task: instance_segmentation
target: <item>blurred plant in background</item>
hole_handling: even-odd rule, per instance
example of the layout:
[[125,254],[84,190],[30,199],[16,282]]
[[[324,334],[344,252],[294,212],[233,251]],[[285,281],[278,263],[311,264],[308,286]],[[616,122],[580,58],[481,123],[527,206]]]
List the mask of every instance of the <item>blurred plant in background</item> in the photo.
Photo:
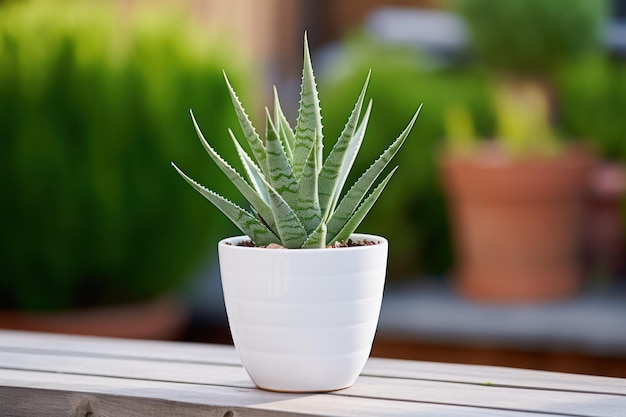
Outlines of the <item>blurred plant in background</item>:
[[[473,119],[480,131],[493,129],[493,116],[489,106],[489,83],[485,77],[472,71],[465,70],[433,68],[427,57],[418,53],[412,48],[387,46],[361,35],[355,35],[344,43],[345,50],[340,61],[336,62],[319,77],[321,102],[326,103],[322,109],[324,124],[328,137],[337,137],[343,127],[344,119],[342,112],[347,116],[353,99],[358,95],[361,83],[370,68],[373,70],[368,92],[375,100],[366,139],[361,150],[361,164],[367,164],[381,152],[387,139],[399,135],[394,126],[400,126],[410,114],[401,109],[416,101],[425,103],[419,120],[405,144],[403,152],[396,156],[400,168],[395,174],[397,178],[388,185],[385,198],[380,200],[362,225],[362,229],[385,235],[390,241],[389,275],[391,279],[405,278],[419,274],[440,274],[446,271],[452,261],[444,203],[437,175],[437,158],[444,135],[443,113],[454,103],[460,103],[471,111]],[[358,159],[355,164],[355,171],[365,170],[368,166],[357,166]]]
[[563,129],[569,136],[584,139],[601,158],[614,161],[626,162],[626,120],[623,115],[626,108],[626,62],[612,60],[600,54],[595,54],[577,64],[564,69],[559,75],[557,87],[561,101],[559,116]]
[[626,64],[622,61],[610,59],[600,53],[590,57],[578,65],[567,68],[559,78],[558,89],[562,100],[559,114],[563,130],[571,136],[583,139],[598,156],[598,161],[591,175],[589,191],[590,197],[590,206],[588,210],[585,249],[589,272],[596,278],[596,282],[607,282],[613,277],[625,276],[626,272],[625,252],[626,248],[626,205],[624,201],[626,190],[626,121],[623,116],[623,112],[626,107]]
[[[446,114],[463,131],[459,118],[471,119],[470,133],[474,138],[465,138],[453,146],[469,152],[482,143],[482,138],[493,138],[497,133],[494,92],[500,91],[502,78],[494,75],[517,73],[529,77],[532,81],[542,78],[540,89],[549,83],[549,105],[559,104],[550,120],[553,130],[544,144],[553,152],[564,145],[555,143],[554,135],[563,140],[578,139],[622,160],[626,160],[622,135],[621,101],[626,95],[626,65],[605,59],[601,36],[605,29],[606,2],[601,0],[541,1],[460,0],[456,5],[477,20],[468,27],[481,24],[481,37],[489,30],[492,38],[486,41],[494,51],[478,53],[470,63],[456,61],[443,66],[416,47],[380,42],[362,33],[355,34],[341,41],[342,54],[319,73],[320,95],[326,104],[322,110],[325,129],[332,138],[343,128],[342,108],[347,113],[368,69],[374,70],[369,91],[376,101],[368,140],[361,151],[365,162],[380,152],[376,138],[391,137],[399,132],[386,130],[410,115],[399,110],[413,99],[424,103],[419,122],[405,144],[405,151],[399,157],[398,179],[389,185],[386,198],[378,203],[362,228],[383,233],[390,239],[390,278],[404,278],[417,275],[440,275],[449,272],[452,264],[448,221],[437,168],[439,155],[444,145]],[[589,115],[603,115],[594,119]]]
[[[180,185],[180,179],[173,175],[168,161],[175,160],[195,170],[206,163],[201,147],[185,138],[194,133],[187,109],[194,108],[200,123],[227,136],[227,127],[237,123],[221,72],[227,66],[232,81],[247,101],[252,77],[230,42],[207,36],[175,10],[158,7],[131,13],[118,3],[91,1],[24,1],[3,3],[0,7],[0,192],[3,202],[0,247],[0,307],[47,310],[145,299],[178,288],[206,255],[210,239],[230,233],[232,228],[214,216],[199,197]],[[223,192],[219,179],[210,183]]]
[[564,63],[571,62],[572,58],[598,47],[603,35],[604,24],[607,8],[607,1],[600,0],[453,0],[452,4],[468,26],[470,44],[478,62],[484,67],[504,73],[514,73],[535,74],[543,77],[554,72]]
[[[608,2],[604,0],[511,0],[507,1],[491,0],[453,0],[452,5],[467,27],[470,48],[477,66],[485,69],[491,75],[496,86],[496,108],[504,109],[502,97],[518,97],[522,103],[524,97],[535,96],[535,103],[545,102],[547,106],[544,112],[552,124],[557,123],[563,98],[558,94],[559,76],[569,68],[578,66],[586,56],[598,54],[606,31]],[[515,146],[518,151],[524,148],[542,154],[547,149],[556,150],[555,140],[544,133],[537,135],[528,135]],[[527,124],[533,121],[520,119],[520,123]],[[527,107],[533,110],[537,104]]]
[[556,135],[553,131],[549,117],[550,113],[549,104],[541,89],[532,84],[528,85],[516,84],[515,89],[505,88],[496,88],[494,100],[494,108],[497,115],[497,132],[496,137],[500,142],[503,150],[514,158],[518,158],[530,155],[551,156],[557,155],[563,150]]
[[[228,142],[227,127],[237,123],[220,70],[227,67],[232,83],[250,103],[253,76],[228,36],[207,36],[179,12],[150,5],[150,10],[128,12],[125,2],[4,1],[0,8],[0,141],[0,189],[4,201],[0,246],[0,305],[47,309],[144,298],[177,287],[206,254],[209,240],[237,232],[173,175],[168,161],[175,160],[188,167],[192,176],[210,184],[230,199],[237,199],[221,176],[204,181],[200,167],[206,163],[201,146],[184,138],[194,134],[187,110],[192,107],[200,123],[223,135]],[[624,121],[620,114],[626,95],[626,65],[605,58],[599,42],[606,2],[601,0],[460,0],[485,31],[492,31],[492,52],[476,55],[478,65],[441,65],[413,47],[383,44],[361,34],[342,41],[343,55],[318,73],[324,126],[328,137],[338,137],[369,68],[373,70],[369,93],[376,101],[360,160],[366,165],[382,151],[386,142],[400,133],[394,129],[410,117],[408,103],[425,102],[418,123],[399,156],[397,178],[389,184],[385,199],[378,202],[361,228],[390,238],[390,279],[447,273],[452,263],[448,222],[436,165],[445,135],[445,113],[455,105],[466,108],[478,138],[493,137],[496,129],[492,96],[497,79],[485,68],[550,75],[558,105],[556,130],[563,136],[586,140],[603,156],[625,161]],[[210,138],[227,160],[236,156],[217,138]],[[562,61],[565,52],[577,57],[586,49],[593,53],[584,59]],[[503,16],[511,11],[518,15],[515,21]],[[586,12],[587,24],[576,21]],[[520,4],[535,8],[530,14]],[[368,166],[355,166],[356,173]]]

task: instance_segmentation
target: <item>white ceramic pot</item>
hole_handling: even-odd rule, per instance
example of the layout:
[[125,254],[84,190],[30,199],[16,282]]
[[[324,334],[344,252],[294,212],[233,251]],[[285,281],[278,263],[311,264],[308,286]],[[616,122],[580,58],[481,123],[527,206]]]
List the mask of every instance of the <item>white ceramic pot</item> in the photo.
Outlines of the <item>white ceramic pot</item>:
[[219,261],[227,313],[233,339],[243,365],[253,381],[259,388],[276,391],[305,392],[328,391],[349,387],[356,381],[369,356],[378,321],[383,292],[387,261],[388,243],[383,237],[355,234],[353,240],[366,239],[380,243],[375,245],[325,249],[271,249],[237,246],[239,242],[249,238],[242,236],[222,240],[219,244]]

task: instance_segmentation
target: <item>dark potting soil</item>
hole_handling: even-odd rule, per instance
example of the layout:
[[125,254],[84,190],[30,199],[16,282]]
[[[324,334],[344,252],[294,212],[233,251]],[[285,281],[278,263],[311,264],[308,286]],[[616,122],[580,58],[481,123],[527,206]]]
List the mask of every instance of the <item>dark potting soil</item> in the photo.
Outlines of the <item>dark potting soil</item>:
[[[336,242],[332,245],[327,246],[327,248],[341,248],[352,247],[365,246],[376,245],[380,243],[379,241],[369,240],[370,239],[357,240],[350,239],[340,242]],[[284,249],[284,247],[278,244],[272,244],[265,246],[257,246],[250,240],[246,240],[238,243],[237,246],[249,247],[253,247],[273,249]]]

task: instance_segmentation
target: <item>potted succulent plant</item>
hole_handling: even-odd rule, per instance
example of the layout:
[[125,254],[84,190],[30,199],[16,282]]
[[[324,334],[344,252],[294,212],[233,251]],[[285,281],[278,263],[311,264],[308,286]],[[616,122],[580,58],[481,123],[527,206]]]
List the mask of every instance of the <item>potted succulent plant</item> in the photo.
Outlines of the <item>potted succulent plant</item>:
[[222,240],[218,245],[220,267],[226,307],[233,339],[245,369],[258,387],[270,390],[311,392],[341,389],[353,384],[368,359],[378,320],[385,277],[388,242],[382,237],[353,233],[378,198],[395,171],[391,171],[374,187],[375,182],[406,139],[419,113],[419,109],[403,132],[342,196],[342,190],[363,139],[371,108],[371,101],[361,116],[369,75],[343,131],[327,157],[323,158],[322,127],[319,100],[305,36],[303,74],[297,124],[294,132],[285,117],[275,91],[274,118],[267,111],[265,143],[259,137],[234,91],[226,79],[239,121],[253,156],[248,154],[230,131],[246,175],[247,181],[218,155],[205,139],[194,119],[196,130],[206,151],[251,205],[251,212],[241,208],[191,179],[174,165],[186,181],[227,216],[246,235]]
[[495,105],[498,122],[498,132],[496,140],[474,143],[471,121],[463,111],[457,110],[448,119],[448,135],[453,140],[442,158],[442,173],[448,200],[457,258],[456,273],[456,285],[462,294],[473,299],[492,302],[522,302],[551,300],[571,296],[578,291],[582,283],[581,256],[581,238],[588,174],[593,162],[590,154],[578,146],[564,144],[558,141],[548,122],[548,103],[541,91],[530,86],[525,86],[513,94],[511,88],[502,88],[496,95]]
[[[551,1],[535,0],[457,0],[452,3],[467,25],[470,46],[477,60],[493,74],[496,88],[495,110],[498,128],[497,140],[471,146],[461,140],[462,147],[445,152],[442,163],[444,182],[449,199],[457,256],[457,284],[463,294],[475,299],[502,302],[526,302],[561,298],[575,294],[582,284],[581,255],[583,210],[585,206],[585,192],[593,157],[578,146],[557,140],[554,127],[559,111],[554,86],[555,76],[560,69],[590,51],[600,43],[606,2],[591,0]],[[455,140],[468,135],[458,131],[462,123],[450,129]]]

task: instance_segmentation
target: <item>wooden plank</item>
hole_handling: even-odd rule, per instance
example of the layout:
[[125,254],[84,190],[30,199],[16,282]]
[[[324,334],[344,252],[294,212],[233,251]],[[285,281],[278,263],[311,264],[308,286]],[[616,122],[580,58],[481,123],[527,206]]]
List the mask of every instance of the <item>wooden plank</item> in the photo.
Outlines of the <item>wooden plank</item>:
[[141,340],[87,336],[63,335],[59,334],[4,330],[0,330],[0,350],[20,350],[24,349],[47,350],[68,353],[78,353],[99,356],[135,357],[142,358],[176,360],[190,362],[201,362],[240,365],[238,357],[232,346],[195,343],[187,343],[163,341]]
[[96,417],[105,416],[128,417],[163,416],[190,417],[257,416],[276,416],[275,411],[261,410],[249,410],[245,408],[212,406],[193,404],[173,404],[169,400],[147,399],[114,395],[92,394],[53,390],[41,390],[29,388],[8,388],[0,391],[0,410],[3,416],[18,417],[32,416],[49,417],[67,416],[78,417]]
[[[252,416],[322,416],[355,417],[371,416],[490,417],[539,417],[536,413],[486,408],[356,397],[331,394],[290,394],[266,392],[257,389],[237,388],[167,382],[154,382],[132,379],[124,379],[41,372],[4,370],[0,384],[0,415],[10,417],[57,417],[62,415],[81,417],[133,417],[153,415],[192,417],[209,416],[229,417]],[[541,414],[547,417],[557,417],[553,414]]]
[[482,385],[487,384],[494,386],[529,388],[578,392],[613,394],[626,396],[626,379],[586,375],[572,374],[502,367],[455,364],[377,358],[372,358],[367,364],[364,370],[364,375],[394,378],[405,378],[437,381],[458,382]]
[[[605,394],[497,386],[480,384],[459,383],[392,377],[374,377],[362,376],[353,387],[331,394],[337,396],[445,405],[526,412],[605,417],[623,416],[626,409],[626,394]],[[197,384],[254,390],[254,386],[241,367],[225,365],[199,364],[146,360],[75,356],[53,356],[46,354],[0,352],[0,369],[20,369],[78,376],[103,376],[126,380],[139,379],[151,384],[163,382]]]
[[164,381],[210,385],[216,385],[245,388],[255,388],[242,366],[238,366],[192,363],[172,362],[157,360],[129,359],[76,356],[53,356],[49,355],[0,352],[0,369],[39,371],[54,373],[63,373],[77,375],[87,375],[153,381]]
[[545,413],[560,414],[571,416],[624,417],[626,409],[626,397],[619,395],[596,394],[559,391],[550,391],[538,389],[524,389],[486,385],[460,384],[444,382],[423,381],[394,379],[392,383],[388,383],[382,378],[365,377],[360,379],[353,387],[345,391],[346,395],[357,395],[363,398],[372,398],[378,396],[395,400],[433,402],[443,404],[455,404],[470,407],[487,407],[504,410],[513,410],[537,413]]
[[[591,376],[499,367],[438,363],[376,358],[371,358],[364,370],[363,375],[465,383],[481,385],[487,383],[495,386],[535,388],[626,395],[626,379]],[[79,353],[85,356],[119,357],[168,360],[173,362],[241,365],[234,349],[230,346],[213,345],[194,343],[166,342],[49,334],[14,331],[0,331],[0,350],[21,351],[26,349],[35,353],[45,351],[55,354]]]
[[[378,400],[443,404],[462,407],[556,413],[571,415],[608,416],[623,416],[626,409],[626,379],[595,377],[493,367],[428,363],[410,361],[371,359],[363,375],[354,387],[329,395]],[[91,374],[126,379],[139,379],[153,383],[163,382],[211,385],[256,391],[238,362],[232,347],[164,342],[141,341],[53,335],[0,331],[0,367],[6,368],[0,374],[0,384],[4,384],[2,376],[13,368],[87,376]]]

